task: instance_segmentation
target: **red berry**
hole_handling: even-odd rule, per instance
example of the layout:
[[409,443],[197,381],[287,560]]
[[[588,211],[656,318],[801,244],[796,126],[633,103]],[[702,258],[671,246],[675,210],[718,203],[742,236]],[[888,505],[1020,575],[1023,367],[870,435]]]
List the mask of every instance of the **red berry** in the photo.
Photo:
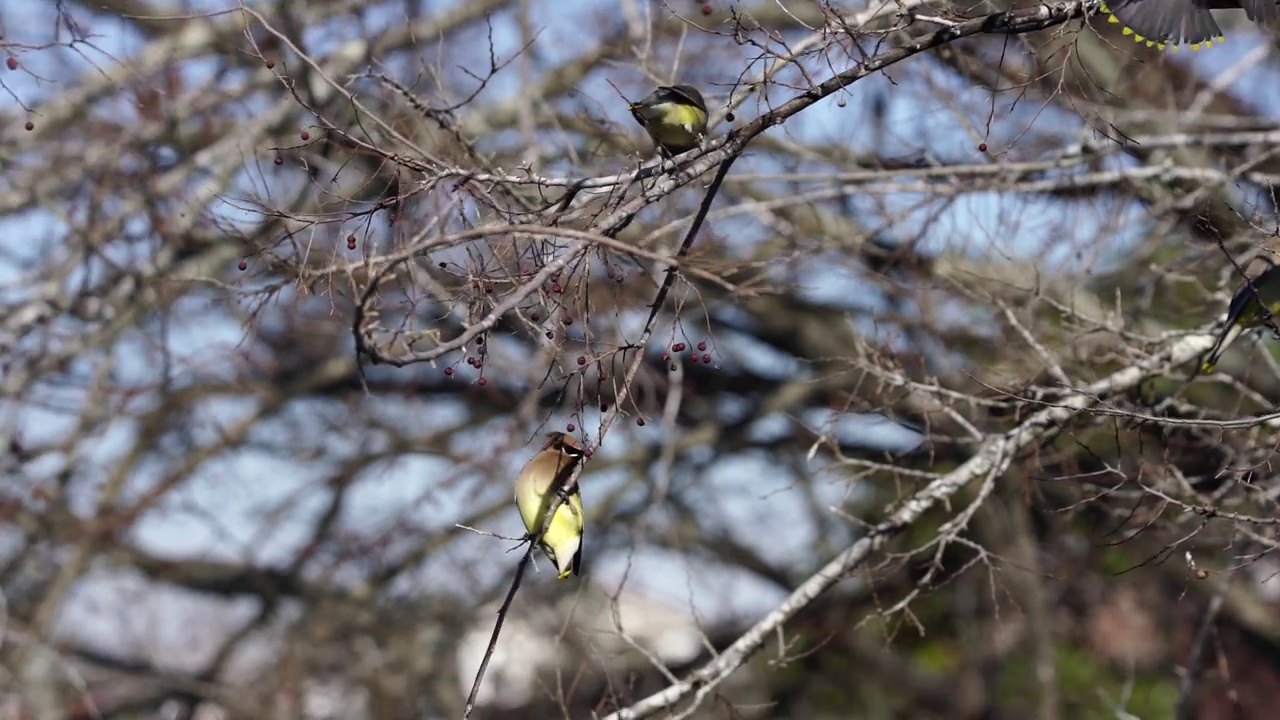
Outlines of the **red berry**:
[[540,319],[540,314],[536,311],[530,312],[530,320],[537,323]]
[[640,426],[644,426],[645,422],[644,418],[638,418],[637,421],[637,425]]
[[282,165],[283,161],[282,157],[278,156],[276,156],[273,161],[275,165]]
[[477,384],[480,386],[484,386],[487,384],[487,380],[485,377],[481,377],[477,380]]
[[357,242],[356,238],[354,234],[350,234],[347,239],[347,248],[350,250],[355,250],[357,246]]
[[563,292],[561,285],[556,283],[551,286],[551,291],[556,294],[559,294]]
[[730,112],[725,115],[725,120],[729,122],[733,122],[736,118],[734,114]]
[[562,319],[563,324],[567,326],[573,324],[573,320],[570,316],[566,314]]
[[586,365],[587,359],[585,356],[579,356],[577,359],[577,364],[580,366]]
[[273,69],[275,65],[275,61],[272,59],[267,59],[265,62],[265,66],[269,69]]
[[673,352],[680,352],[684,351],[685,347],[686,347],[684,343],[676,343],[671,348]]
[[582,451],[585,458],[592,458],[594,450],[591,448],[587,448]]
[[452,367],[446,367],[443,372],[446,376],[450,376],[452,375],[454,371]]
[[310,135],[307,130],[302,130],[300,135],[301,140],[306,141],[310,139]]
[[661,356],[662,361],[667,361],[669,358],[669,353],[665,351],[664,351]]
[[478,336],[475,341],[477,346],[483,346],[485,342],[485,340],[484,336]]
[[16,70],[19,64],[17,59],[14,55],[9,55],[6,61],[7,67],[11,70]]
[[713,11],[712,7],[709,3],[702,5],[701,11],[704,16],[710,16]]
[[242,259],[238,264],[238,269],[242,271],[246,270],[247,268],[247,263],[246,261]]
[[697,349],[700,351],[706,351],[707,347],[706,343],[705,342],[701,342],[697,345]]
[[712,359],[710,353],[704,353],[702,356],[702,360],[704,364],[710,364]]
[[567,426],[567,431],[570,432],[574,432],[575,430],[575,424],[573,423],[568,423]]
[[988,148],[987,144],[985,142],[978,144],[978,150],[981,152],[987,152]]
[[33,130],[35,126],[32,121],[28,120],[24,126],[25,130],[29,131]]

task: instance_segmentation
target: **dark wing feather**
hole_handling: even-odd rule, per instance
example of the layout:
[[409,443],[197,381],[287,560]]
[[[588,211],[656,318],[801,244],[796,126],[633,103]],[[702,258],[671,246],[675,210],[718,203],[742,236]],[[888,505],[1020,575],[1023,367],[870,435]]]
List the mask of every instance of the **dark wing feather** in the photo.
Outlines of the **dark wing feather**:
[[669,92],[672,100],[679,104],[688,104],[696,107],[706,113],[707,109],[704,98],[696,88],[690,85],[680,85],[663,88],[661,88]]
[[1250,303],[1255,302],[1261,307],[1270,306],[1277,293],[1277,288],[1280,284],[1280,266],[1272,265],[1248,283],[1242,283],[1240,288],[1233,297],[1229,306],[1226,327],[1230,327],[1237,322],[1246,311],[1250,309]]
[[572,573],[576,576],[580,575],[580,569],[583,547],[583,540],[585,537],[585,531],[584,534],[580,540],[578,550],[576,551],[572,560]]
[[1240,0],[1240,5],[1245,11],[1249,19],[1256,23],[1280,19],[1280,3],[1275,0]]
[[[1209,10],[1196,0],[1116,0],[1106,8],[1119,22],[1139,36],[1141,40],[1154,44],[1170,43],[1180,45],[1186,44],[1193,45],[1221,38],[1222,32]],[[1252,3],[1262,3],[1268,0],[1243,0]]]

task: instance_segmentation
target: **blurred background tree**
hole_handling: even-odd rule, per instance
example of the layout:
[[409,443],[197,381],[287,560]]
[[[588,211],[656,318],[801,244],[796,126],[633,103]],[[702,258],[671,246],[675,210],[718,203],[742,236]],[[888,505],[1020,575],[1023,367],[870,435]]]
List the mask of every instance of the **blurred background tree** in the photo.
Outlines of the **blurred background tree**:
[[[569,430],[595,449],[580,480],[588,515],[583,577],[556,583],[541,561],[514,601],[472,717],[977,718],[1270,718],[1280,714],[1274,453],[1280,371],[1269,344],[1237,343],[1213,376],[1182,384],[1245,269],[1272,249],[1280,142],[1277,44],[1243,19],[1223,16],[1230,42],[1205,53],[1162,53],[1134,44],[1089,5],[529,0],[56,1],[0,6],[0,389],[6,445],[0,467],[0,718],[459,718],[518,557],[498,535],[520,534],[510,483],[548,429]],[[675,81],[701,87],[715,121],[706,149],[661,172],[626,103]]]

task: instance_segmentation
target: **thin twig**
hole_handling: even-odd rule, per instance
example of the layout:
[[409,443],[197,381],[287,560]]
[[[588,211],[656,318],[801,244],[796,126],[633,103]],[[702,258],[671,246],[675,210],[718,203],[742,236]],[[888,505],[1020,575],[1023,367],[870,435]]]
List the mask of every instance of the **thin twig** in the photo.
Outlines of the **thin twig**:
[[464,720],[471,717],[481,685],[494,651],[507,614],[522,580],[524,572],[530,561],[535,543],[531,542],[518,563],[511,585],[505,598],[498,611],[493,630],[467,699],[463,715]]
[[1223,576],[1202,617],[1189,655],[1180,686],[1176,709],[1176,720],[1190,720],[1193,716],[1194,707],[1193,703],[1196,686],[1199,679],[1203,657],[1213,627],[1228,594],[1235,573],[1227,571]]

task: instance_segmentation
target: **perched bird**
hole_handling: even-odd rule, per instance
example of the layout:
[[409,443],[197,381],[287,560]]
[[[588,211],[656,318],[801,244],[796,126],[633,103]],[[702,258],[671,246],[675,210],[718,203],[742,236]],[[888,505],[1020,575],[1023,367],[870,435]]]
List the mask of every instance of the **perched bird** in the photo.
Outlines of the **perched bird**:
[[1280,266],[1270,265],[1264,272],[1241,287],[1231,300],[1225,325],[1215,344],[1209,352],[1201,367],[1201,372],[1206,373],[1212,372],[1222,354],[1233,341],[1243,333],[1255,328],[1268,326],[1268,317],[1272,326],[1280,327]]
[[[583,448],[570,436],[562,432],[552,432],[547,434],[548,442],[527,463],[516,481],[515,498],[521,517],[527,530],[531,533],[537,532],[559,491],[584,455]],[[580,567],[584,522],[583,507],[580,494],[576,486],[559,506],[538,539],[538,544],[557,569],[561,580],[571,573],[578,576]]]
[[1260,23],[1280,18],[1280,0],[1112,0],[1102,5],[1102,10],[1111,15],[1109,22],[1123,24],[1125,35],[1133,35],[1136,41],[1163,49],[1168,45],[1176,46],[1189,44],[1193,50],[1198,50],[1200,45],[1211,46],[1214,40],[1223,40],[1223,35],[1210,10],[1215,9],[1243,9],[1251,22]]
[[704,99],[697,89],[689,85],[660,86],[643,99],[629,105],[629,110],[638,123],[645,128],[661,153],[668,157],[693,149],[699,145],[706,130],[708,118],[708,112]]

